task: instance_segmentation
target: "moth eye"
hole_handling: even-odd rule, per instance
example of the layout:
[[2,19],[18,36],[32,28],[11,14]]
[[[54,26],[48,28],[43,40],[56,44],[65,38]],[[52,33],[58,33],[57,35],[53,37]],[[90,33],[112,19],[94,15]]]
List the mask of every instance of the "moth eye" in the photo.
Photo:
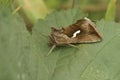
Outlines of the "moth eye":
[[75,32],[74,31],[72,38],[76,37],[77,35],[78,34],[82,31],[78,30]]

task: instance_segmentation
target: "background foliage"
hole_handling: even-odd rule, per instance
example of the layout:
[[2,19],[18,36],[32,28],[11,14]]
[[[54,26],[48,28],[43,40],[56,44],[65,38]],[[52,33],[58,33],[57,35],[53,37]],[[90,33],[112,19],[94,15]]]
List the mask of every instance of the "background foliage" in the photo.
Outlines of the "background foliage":
[[[44,4],[44,5],[49,12],[49,13],[50,14],[45,17],[46,13],[44,15],[45,19],[37,19],[40,18],[44,18],[42,17],[44,16],[40,17],[42,13],[33,19],[33,21],[26,16],[27,14],[24,10],[20,11],[23,7],[16,6],[16,1],[10,0],[1,0],[0,3],[0,80],[62,80],[116,80],[120,80],[120,70],[119,66],[120,66],[119,54],[120,44],[119,42],[120,38],[120,25],[119,23],[115,23],[114,20],[116,20],[115,11],[116,11],[115,7],[115,3],[112,2],[113,0],[110,1],[108,7],[106,15],[105,13],[106,11],[97,17],[90,14],[97,14],[93,11],[92,13],[87,9],[85,5],[91,5],[91,4],[100,2],[108,5],[108,1],[102,0],[94,0],[88,1],[90,0],[85,0],[81,1],[77,0],[74,3],[74,7],[78,8],[74,8],[65,10],[60,10],[62,9],[71,8],[72,4],[72,0],[68,0],[64,1],[60,0],[46,0]],[[98,28],[102,35],[103,39],[103,41],[99,43],[89,44],[80,44],[76,45],[80,48],[79,50],[70,46],[60,47],[55,48],[51,55],[47,56],[46,56],[51,47],[51,46],[48,45],[48,34],[49,36],[51,30],[50,29],[51,26],[55,26],[57,28],[65,27],[76,22],[76,20],[80,19],[87,16],[89,17],[93,20],[97,20],[96,23],[97,28]],[[29,27],[28,22],[27,24],[26,20],[30,20],[30,24],[34,24],[31,32],[28,31]],[[78,5],[81,5],[81,11],[78,7]],[[39,14],[37,12],[37,11],[33,13]],[[98,20],[102,18],[101,17],[105,19],[100,20]],[[32,15],[36,15],[31,13],[30,13]],[[63,5],[67,4],[67,6]],[[35,9],[31,7],[33,10]],[[27,25],[28,29],[26,27]],[[113,15],[115,16],[110,16]]]

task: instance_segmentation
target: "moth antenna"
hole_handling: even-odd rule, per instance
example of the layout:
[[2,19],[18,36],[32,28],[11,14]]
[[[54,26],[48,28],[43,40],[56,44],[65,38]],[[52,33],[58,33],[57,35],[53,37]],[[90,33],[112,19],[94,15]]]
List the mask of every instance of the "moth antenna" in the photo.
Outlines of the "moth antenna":
[[46,38],[48,38],[48,36],[44,34],[40,33],[40,35]]
[[12,16],[13,15],[18,12],[21,8],[21,6],[19,6],[12,12]]
[[80,48],[72,44],[67,44],[70,46],[75,48],[80,49]]
[[56,45],[55,43],[49,51],[47,55],[47,56],[51,54],[51,52],[55,49]]

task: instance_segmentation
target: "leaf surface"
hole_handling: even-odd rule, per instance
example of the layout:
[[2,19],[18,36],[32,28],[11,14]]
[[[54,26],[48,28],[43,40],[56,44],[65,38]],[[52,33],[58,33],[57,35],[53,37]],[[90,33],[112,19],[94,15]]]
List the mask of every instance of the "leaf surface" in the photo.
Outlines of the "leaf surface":
[[80,44],[76,45],[80,48],[79,50],[75,48],[69,46],[59,47],[55,48],[51,54],[52,55],[46,56],[49,51],[51,47],[51,46],[48,45],[48,37],[50,33],[50,27],[54,27],[53,26],[57,28],[66,27],[76,22],[77,20],[82,18],[86,16],[85,14],[78,9],[72,9],[65,11],[55,12],[47,16],[45,20],[39,20],[37,24],[35,26],[31,36],[30,34],[26,29],[22,19],[17,15],[11,15],[11,12],[7,9],[2,9],[0,13],[0,80],[62,80],[114,80],[119,80],[120,78],[120,70],[119,65],[120,67],[120,62],[119,58],[120,54],[120,24],[112,22],[107,22],[103,20],[97,22],[96,25],[99,30],[101,33],[103,38],[102,42],[97,43],[85,44]]
[[[28,74],[30,71],[28,67],[29,67],[28,62],[29,64],[29,57],[31,56],[29,51],[30,51],[30,35],[28,31],[26,30],[23,20],[17,15],[11,15],[11,13],[10,9],[3,7],[5,8],[1,8],[0,15],[0,80],[29,80],[31,79]],[[32,66],[31,64],[30,68]]]
[[103,20],[97,22],[96,25],[97,27],[100,31],[102,35],[103,39],[103,41],[98,43],[84,44],[80,44],[78,45],[80,49],[81,50],[76,49],[72,47],[67,46],[63,47],[58,47],[53,51],[51,55],[47,56],[46,56],[49,51],[51,47],[52,46],[48,46],[48,37],[50,34],[50,27],[55,27],[57,28],[66,27],[76,22],[76,20],[83,18],[85,16],[84,13],[83,13],[76,9],[72,9],[72,10],[57,12],[47,16],[48,17],[44,20],[39,20],[33,30],[33,35],[36,46],[36,51],[38,51],[44,64],[45,68],[43,69],[42,69],[44,73],[42,74],[43,76],[42,80],[84,80],[110,80],[114,79],[115,80],[119,80],[119,73],[120,67],[119,69],[120,63],[119,59],[120,53],[119,49],[120,47],[119,39],[120,41],[120,24],[119,24],[112,22],[106,22]]

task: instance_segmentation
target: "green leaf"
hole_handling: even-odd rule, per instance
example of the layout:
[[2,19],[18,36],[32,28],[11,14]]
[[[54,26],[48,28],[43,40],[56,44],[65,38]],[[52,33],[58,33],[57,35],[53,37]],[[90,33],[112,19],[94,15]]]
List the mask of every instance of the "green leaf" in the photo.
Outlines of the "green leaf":
[[28,62],[25,61],[30,59],[26,57],[30,52],[29,53],[30,47],[30,39],[29,41],[30,36],[29,32],[26,29],[22,19],[17,15],[12,16],[11,13],[10,9],[3,7],[5,8],[1,9],[0,14],[0,80],[31,80],[26,78],[30,78],[28,76],[28,72],[29,72],[27,67],[28,67],[30,66],[25,64],[30,62],[26,61]]
[[[100,31],[102,35],[103,39],[103,41],[99,43],[87,44],[79,44],[79,46],[77,46],[81,49],[79,50],[72,47],[67,46],[63,47],[59,47],[55,48],[51,55],[47,56],[46,56],[49,51],[51,47],[51,46],[48,45],[48,36],[50,33],[50,27],[54,26],[54,27],[58,28],[62,27],[66,27],[71,24],[72,24],[77,21],[76,20],[84,17],[85,15],[77,9],[72,9],[72,10],[57,12],[55,12],[47,17],[45,20],[39,20],[35,27],[34,27],[32,36],[34,40],[33,40],[35,45],[34,49],[39,55],[41,61],[38,62],[42,62],[39,66],[38,74],[40,73],[42,74],[38,76],[39,78],[39,80],[72,80],[119,80],[120,78],[120,67],[119,69],[120,63],[119,57],[120,55],[120,42],[119,44],[120,36],[120,24],[119,24],[112,22],[106,22],[103,20],[99,21],[96,23],[97,27]],[[41,67],[41,71],[40,69]]]
[[110,21],[114,21],[115,19],[116,6],[116,1],[118,0],[110,0],[109,2],[107,12],[106,10],[105,20]]
[[26,30],[25,26],[23,21],[17,14],[13,16],[10,11],[9,9],[5,8],[0,11],[0,80],[120,80],[120,67],[119,69],[120,63],[119,57],[120,55],[120,41],[119,43],[120,37],[120,24],[112,22],[106,22],[103,20],[97,22],[96,24],[102,35],[103,39],[103,41],[99,43],[89,44],[80,44],[77,46],[81,49],[79,51],[78,49],[68,46],[55,48],[51,54],[52,55],[46,56],[49,51],[51,47],[51,46],[48,45],[48,36],[50,33],[50,27],[54,26],[55,27],[57,28],[66,27],[71,24],[73,24],[77,20],[82,18],[87,15],[85,14],[78,9],[72,9],[64,11],[56,12],[53,13],[47,16],[45,20],[39,20],[33,30],[32,35]]

